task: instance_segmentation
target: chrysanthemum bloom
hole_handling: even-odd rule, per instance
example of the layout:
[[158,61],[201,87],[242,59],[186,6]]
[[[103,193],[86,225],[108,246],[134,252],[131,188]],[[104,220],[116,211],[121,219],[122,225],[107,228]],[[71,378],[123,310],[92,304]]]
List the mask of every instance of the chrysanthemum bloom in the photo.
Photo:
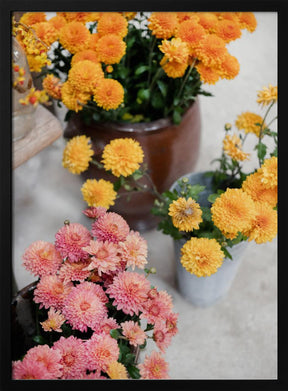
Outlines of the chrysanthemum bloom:
[[134,19],[137,14],[137,12],[122,12],[123,15],[128,21]]
[[225,19],[218,21],[218,22],[215,27],[214,32],[215,34],[221,38],[227,43],[231,41],[235,40],[241,37],[242,33],[242,32],[238,24],[233,21],[226,19]]
[[180,314],[171,312],[166,316],[165,324],[166,322],[167,332],[171,334],[173,336],[175,336],[178,332],[177,324],[178,320],[178,315]]
[[45,44],[49,46],[54,42],[57,40],[58,35],[57,31],[52,24],[51,24],[47,22],[40,22],[33,25],[33,29],[35,32],[38,38],[42,40]]
[[59,278],[63,280],[64,283],[67,283],[69,281],[75,281],[82,282],[89,277],[90,273],[90,271],[86,269],[90,263],[90,259],[87,259],[87,260],[75,262],[71,262],[67,260],[63,263],[59,270]]
[[210,275],[216,273],[218,269],[223,264],[224,255],[218,242],[214,239],[202,238],[197,238],[193,237],[185,243],[181,249],[181,263],[183,266],[189,273],[194,274],[198,277],[205,277]]
[[172,338],[172,334],[167,332],[169,331],[168,330],[164,322],[157,322],[154,327],[153,332],[153,339],[155,342],[158,348],[164,353],[171,343]]
[[214,223],[220,230],[229,234],[236,235],[239,231],[241,232],[250,228],[255,214],[254,202],[250,195],[246,193],[241,189],[233,189],[227,188],[225,192],[220,195],[215,201],[211,207],[212,219]]
[[138,366],[140,370],[140,374],[142,379],[169,379],[168,370],[168,364],[159,352],[153,350],[149,357],[146,355],[143,363],[139,364]]
[[198,59],[202,61],[206,66],[216,66],[222,63],[228,52],[225,45],[225,41],[219,37],[213,34],[209,35],[206,35],[201,41],[195,50],[195,53]]
[[123,101],[124,97],[124,89],[122,85],[118,81],[113,79],[103,78],[96,87],[93,92],[94,94],[93,100],[97,103],[97,105],[105,110],[109,110],[118,108]]
[[276,237],[277,233],[277,211],[273,209],[270,205],[264,202],[255,202],[256,215],[252,223],[251,229],[243,233],[248,237],[248,241],[254,240],[258,244],[264,243],[270,241]]
[[64,168],[69,169],[67,170],[74,174],[79,174],[87,170],[94,154],[91,143],[91,139],[84,135],[76,136],[69,140],[66,145],[63,152],[62,164]]
[[263,164],[259,170],[258,168],[258,172],[260,172],[262,176],[261,178],[261,182],[265,185],[266,188],[274,188],[278,186],[278,158],[274,156],[270,157],[272,158],[266,159],[265,159]]
[[218,24],[218,19],[216,15],[212,12],[198,12],[197,14],[199,18],[199,24],[206,30],[210,33],[214,33],[216,28]]
[[111,140],[109,144],[106,145],[103,151],[102,158],[102,162],[106,171],[111,170],[113,175],[117,177],[122,176],[126,177],[130,175],[140,167],[140,165],[143,161],[144,155],[143,150],[139,142],[130,138],[120,138]]
[[86,366],[85,349],[84,342],[80,339],[73,336],[66,337],[68,338],[61,337],[58,341],[54,342],[52,349],[57,349],[61,354],[61,358],[60,362],[63,367],[63,372],[62,379],[75,379],[80,378],[82,374],[86,373]]
[[145,341],[147,337],[145,332],[144,331],[139,325],[138,323],[131,320],[130,321],[126,321],[121,323],[122,331],[123,335],[128,339],[130,344],[136,347],[138,345],[142,345]]
[[124,242],[119,243],[121,257],[126,263],[127,267],[131,266],[134,271],[136,265],[139,269],[144,269],[144,267],[147,262],[147,252],[148,254],[147,241],[143,238],[142,238],[139,232],[135,232],[131,230],[126,238]]
[[22,15],[19,21],[20,22],[24,24],[29,26],[42,22],[46,22],[46,16],[45,12],[27,12]]
[[229,79],[227,80],[234,79],[239,73],[240,69],[240,65],[238,59],[234,56],[233,56],[228,53],[227,54],[221,63],[218,67],[218,72],[222,78]]
[[183,41],[179,38],[172,38],[170,41],[166,40],[162,41],[161,45],[158,46],[161,52],[165,54],[166,58],[167,58],[171,61],[175,60],[174,61],[182,63],[185,62],[185,64],[188,60],[189,51],[187,43]]
[[191,231],[194,229],[199,229],[199,225],[202,221],[202,211],[199,204],[194,200],[190,197],[186,200],[183,196],[172,202],[169,207],[169,214],[172,218],[173,225],[177,228],[182,231]]
[[57,36],[58,38],[61,29],[65,26],[67,22],[65,18],[64,17],[60,15],[57,15],[49,19],[48,23],[52,24],[55,29],[57,32]]
[[122,216],[116,213],[112,212],[108,212],[102,216],[96,221],[92,225],[92,233],[98,240],[107,241],[115,243],[118,243],[125,240],[130,230],[129,226]]
[[123,364],[117,361],[112,361],[109,365],[107,371],[107,373],[110,379],[128,379],[128,376],[126,368]]
[[91,218],[96,219],[102,216],[107,212],[107,208],[101,207],[90,207],[86,209],[82,212],[88,217]]
[[[237,118],[235,122],[236,127],[240,130],[244,130],[246,134],[247,133],[254,133],[258,138],[260,134],[261,125],[263,122],[263,118],[259,115],[251,112],[245,112],[237,116]],[[262,127],[266,127],[264,123]]]
[[174,78],[178,78],[184,76],[186,70],[188,65],[188,63],[180,63],[174,60],[170,61],[164,56],[160,62],[160,64],[168,77]]
[[23,266],[34,275],[42,277],[42,276],[55,273],[59,268],[62,262],[61,256],[52,243],[47,242],[39,240],[40,241],[33,242],[25,251],[23,257]]
[[103,36],[97,41],[96,48],[97,55],[100,61],[106,64],[114,64],[119,63],[122,58],[125,54],[126,50],[126,44],[121,37],[115,34],[109,34]]
[[193,19],[191,20],[187,20],[183,22],[177,27],[176,36],[177,37],[179,37],[182,41],[187,43],[190,52],[190,56],[194,54],[194,49],[198,46],[201,41],[207,34],[204,28],[194,20]]
[[59,40],[62,46],[66,49],[72,54],[74,54],[81,50],[88,48],[90,39],[90,33],[83,23],[76,21],[68,23],[61,29],[59,36]]
[[223,148],[226,154],[236,161],[243,161],[249,158],[250,154],[243,152],[242,147],[242,143],[239,137],[235,134],[231,135],[227,134],[226,135],[223,141]]
[[90,35],[89,44],[88,49],[92,50],[96,52],[97,44],[97,43],[100,38],[99,34],[97,33],[93,33],[91,34]]
[[125,17],[120,14],[121,13],[113,12],[103,12],[100,17],[97,24],[97,30],[99,35],[102,36],[110,34],[115,34],[122,38],[126,36],[128,31],[128,23]]
[[107,314],[107,309],[103,300],[103,296],[102,292],[99,292],[100,285],[85,281],[73,287],[67,296],[64,301],[64,306],[62,312],[66,319],[73,329],[79,330],[86,333],[88,327],[93,330],[98,327],[102,320]]
[[277,102],[278,96],[278,90],[277,86],[272,86],[270,83],[267,88],[265,85],[262,90],[258,91],[257,96],[257,103],[258,103],[264,107],[265,106],[269,105],[273,102]]
[[76,62],[71,68],[68,74],[68,78],[69,82],[73,86],[84,93],[92,94],[95,87],[99,85],[103,78],[104,74],[100,63],[96,63],[92,61],[88,60],[81,60],[83,61]]
[[218,20],[222,20],[224,19],[232,21],[236,24],[239,24],[239,19],[237,13],[238,12],[217,12]]
[[106,372],[108,368],[110,363],[118,360],[119,352],[119,348],[116,340],[109,335],[104,333],[100,334],[94,333],[90,339],[85,342],[87,368],[90,370],[101,370]]
[[90,12],[65,12],[65,17],[68,22],[76,21],[81,22],[84,24],[87,22],[88,22]]
[[72,68],[76,63],[81,61],[88,60],[92,62],[97,64],[99,63],[99,59],[95,50],[90,49],[86,49],[76,53],[72,58],[71,63]]
[[43,87],[48,94],[53,98],[57,100],[61,100],[61,90],[62,84],[59,78],[53,75],[53,74],[49,74],[43,79],[42,83]]
[[36,362],[42,363],[50,374],[50,379],[56,379],[62,377],[62,372],[61,355],[60,351],[55,349],[50,348],[48,345],[38,345],[28,350],[24,358],[25,361]]
[[47,58],[47,54],[44,52],[42,52],[42,53],[38,55],[34,55],[26,54],[27,59],[30,71],[33,72],[40,72],[44,66],[51,65],[51,61]]
[[210,84],[212,85],[216,83],[220,79],[219,68],[217,67],[210,67],[206,66],[200,61],[196,66],[196,68],[200,76],[201,81],[204,83]]
[[152,35],[156,35],[156,38],[168,39],[173,36],[178,25],[178,21],[177,14],[173,12],[153,12],[149,18],[148,21],[148,28],[152,31]]
[[87,259],[89,255],[81,249],[90,243],[91,235],[89,231],[86,227],[79,223],[70,223],[65,225],[55,234],[55,248],[59,251],[63,258],[67,258],[72,262],[76,262]]
[[242,184],[242,188],[244,192],[248,194],[254,201],[264,202],[268,203],[271,207],[275,207],[277,204],[278,196],[277,191],[278,187],[268,188],[264,182],[262,181],[263,177],[262,173],[261,172],[256,172],[247,176],[245,180]]
[[197,22],[199,21],[199,17],[197,12],[176,12],[179,23],[182,24],[182,22],[186,21],[187,20],[193,20]]
[[77,112],[82,110],[84,105],[88,102],[91,96],[90,93],[81,91],[73,86],[69,81],[68,79],[66,82],[64,82],[61,88],[61,98],[64,105],[70,110]]
[[19,361],[13,361],[12,364],[12,379],[15,380],[51,380],[51,376],[47,369],[46,368],[43,363],[29,360],[26,360],[25,357],[22,361],[18,360]]
[[33,299],[35,303],[39,303],[41,308],[43,307],[47,309],[52,306],[55,310],[62,310],[63,306],[63,302],[65,298],[69,293],[73,286],[72,281],[65,284],[63,282],[57,275],[48,275],[42,277],[38,283],[36,288],[34,291],[34,297]]
[[91,240],[89,245],[83,248],[83,250],[88,252],[91,257],[91,261],[87,267],[87,270],[92,270],[96,268],[98,273],[100,276],[104,273],[109,273],[117,270],[119,264],[121,259],[118,255],[118,245],[114,243],[106,241],[104,242],[100,240]]
[[251,12],[237,12],[237,14],[240,26],[242,29],[244,28],[248,30],[250,32],[254,32],[257,26],[257,21],[255,15]]
[[88,206],[96,207],[100,206],[108,209],[112,205],[114,205],[114,201],[116,198],[117,194],[114,190],[113,184],[110,182],[103,179],[95,180],[97,179],[88,179],[83,185],[81,189],[82,195],[83,195],[83,199],[87,202]]
[[61,313],[60,311],[54,311],[56,310],[52,307],[51,306],[48,312],[48,318],[46,321],[40,322],[41,325],[44,331],[49,332],[54,331],[58,332],[62,332],[61,325],[65,322],[65,318]]
[[167,316],[171,313],[173,306],[172,299],[170,295],[165,291],[159,291],[157,296],[153,298],[149,298],[144,304],[142,313],[139,317],[147,319],[149,323],[155,323],[160,320],[165,320]]
[[105,317],[101,322],[97,328],[95,328],[95,333],[99,334],[103,333],[108,334],[110,335],[110,331],[114,329],[118,329],[120,327],[117,322],[114,318],[111,318]]
[[126,314],[130,314],[131,316],[135,314],[138,315],[139,311],[143,311],[143,306],[147,298],[147,293],[150,288],[150,284],[143,274],[141,275],[135,272],[124,271],[115,276],[112,284],[107,288],[106,293],[112,298],[114,298],[113,305],[117,307],[118,310],[122,310]]

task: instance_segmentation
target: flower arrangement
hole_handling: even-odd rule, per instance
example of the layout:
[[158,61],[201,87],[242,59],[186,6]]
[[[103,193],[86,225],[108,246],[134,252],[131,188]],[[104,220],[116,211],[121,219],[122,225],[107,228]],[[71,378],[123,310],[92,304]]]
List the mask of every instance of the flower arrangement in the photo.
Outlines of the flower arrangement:
[[42,48],[35,51],[19,32],[16,36],[26,51],[31,71],[43,71],[43,87],[51,97],[68,108],[66,119],[74,112],[78,113],[85,122],[110,120],[132,122],[146,122],[161,118],[171,117],[175,123],[181,122],[182,116],[199,94],[210,95],[201,88],[203,83],[214,84],[221,79],[233,79],[238,75],[240,66],[238,60],[228,52],[227,46],[230,42],[241,37],[243,28],[252,33],[258,24],[252,12],[154,12],[150,13],[136,12],[58,12],[48,21],[44,12],[28,12],[21,17],[20,23],[30,28],[43,42]]
[[[39,279],[33,293],[36,318],[36,327],[37,333],[34,337],[35,346],[31,347],[20,359],[12,362],[12,379],[140,379],[169,379],[168,366],[163,354],[178,330],[177,325],[178,314],[173,311],[172,297],[165,291],[151,285],[147,277],[151,273],[156,273],[155,268],[147,269],[147,243],[137,231],[130,230],[126,221],[117,213],[109,212],[103,207],[93,207],[85,209],[84,214],[92,220],[90,231],[80,223],[70,223],[67,219],[56,234],[54,243],[39,240],[32,243],[25,251],[23,258],[23,266]],[[157,349],[145,356],[143,363],[138,363],[139,353],[146,345],[149,340],[155,342]],[[141,273],[137,272],[135,268],[140,269]]]
[[[178,189],[168,190],[160,194],[152,181],[146,168],[141,165],[143,161],[143,152],[138,142],[128,138],[113,140],[104,147],[101,163],[95,160],[87,136],[78,136],[67,143],[63,155],[63,166],[75,173],[87,168],[90,161],[110,173],[117,179],[113,183],[105,180],[88,179],[83,185],[81,190],[85,201],[91,206],[113,206],[116,198],[124,195],[116,192],[123,187],[127,192],[136,191],[150,191],[155,197],[155,204],[151,212],[161,218],[157,228],[177,240],[184,238],[186,242],[181,251],[182,255],[181,262],[185,269],[199,277],[213,275],[222,264],[225,257],[232,259],[229,248],[243,241],[254,241],[258,244],[273,240],[277,233],[277,164],[277,151],[278,135],[270,127],[277,117],[267,122],[270,110],[277,103],[277,87],[270,85],[258,91],[257,100],[258,105],[266,110],[264,116],[250,112],[239,114],[235,122],[237,132],[232,132],[232,124],[226,124],[221,158],[216,159],[220,167],[215,170],[207,172],[206,176],[211,177],[213,188],[208,196],[208,206],[203,206],[196,202],[206,187],[199,184],[191,185],[185,176],[178,181]],[[243,172],[243,163],[251,157],[242,149],[248,136],[256,139],[254,150],[260,166],[249,173]],[[273,150],[269,152],[268,143],[269,139],[274,144]],[[148,178],[150,185],[141,181],[144,177]]]

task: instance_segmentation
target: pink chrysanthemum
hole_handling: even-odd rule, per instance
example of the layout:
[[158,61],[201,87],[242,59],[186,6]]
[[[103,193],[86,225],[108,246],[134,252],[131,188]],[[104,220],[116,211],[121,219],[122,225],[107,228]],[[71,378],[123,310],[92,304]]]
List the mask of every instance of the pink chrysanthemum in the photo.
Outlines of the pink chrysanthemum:
[[86,281],[72,288],[70,294],[66,298],[64,302],[63,314],[73,329],[76,329],[86,333],[88,326],[93,330],[97,328],[103,319],[107,314],[107,309],[104,302],[104,295],[107,302],[107,298],[101,286]]
[[115,299],[113,303],[117,308],[118,310],[122,310],[125,314],[133,315],[134,314],[138,315],[139,311],[143,311],[143,306],[147,298],[147,294],[150,288],[150,284],[143,274],[141,275],[135,272],[124,271],[115,276],[112,284],[108,288],[106,292],[111,297]]
[[87,368],[90,370],[101,370],[106,372],[110,363],[115,360],[118,360],[119,353],[119,349],[118,345],[117,340],[113,339],[110,335],[104,333],[100,334],[94,333],[90,339],[85,342],[86,352]]
[[45,308],[53,307],[57,310],[61,311],[63,306],[63,302],[65,298],[69,293],[73,286],[72,281],[65,284],[63,282],[57,275],[48,275],[42,277],[39,282],[34,292],[34,302],[40,304],[40,308],[44,307]]
[[96,219],[104,215],[107,211],[107,209],[103,207],[99,206],[97,207],[90,207],[84,210],[83,213],[88,217],[94,219]]
[[63,372],[62,379],[76,379],[86,372],[86,367],[85,348],[84,343],[81,339],[71,336],[67,338],[62,337],[57,341],[53,345],[52,349],[58,349],[61,354],[61,363],[63,367]]
[[56,310],[52,307],[51,306],[48,312],[48,318],[46,321],[40,322],[41,325],[44,331],[49,332],[51,331],[62,332],[61,325],[65,322],[65,318],[61,313],[60,311],[54,311]]
[[168,334],[169,333],[173,336],[175,336],[178,332],[177,324],[178,318],[178,313],[174,313],[172,312],[168,314],[166,318],[166,326],[168,330]]
[[77,281],[82,282],[89,277],[90,273],[90,272],[87,268],[90,262],[91,261],[87,260],[76,262],[70,262],[68,259],[61,267],[59,270],[59,274],[58,275],[61,280],[65,283],[69,281]]
[[156,323],[159,319],[164,319],[168,316],[172,309],[173,305],[171,296],[165,291],[159,291],[157,296],[153,298],[146,301],[144,305],[142,314],[140,316],[141,318],[145,318],[146,319],[151,323]]
[[30,349],[26,354],[23,360],[28,360],[32,363],[38,362],[43,364],[46,369],[50,375],[50,379],[56,379],[62,377],[62,364],[60,363],[61,359],[61,354],[59,350],[55,350],[51,349],[48,345],[39,345]]
[[87,373],[82,374],[78,379],[79,380],[96,380],[100,379],[107,380],[107,377],[101,375],[101,371],[100,370],[96,370],[98,371]]
[[154,327],[153,334],[153,339],[155,342],[158,348],[164,353],[166,349],[167,349],[171,342],[172,336],[172,334],[168,332],[168,328],[166,326],[163,322],[157,322]]
[[19,361],[13,361],[12,364],[12,379],[15,380],[47,380],[51,379],[51,375],[50,374],[42,362],[32,362],[31,360],[27,360],[23,359],[23,361],[17,360]]
[[89,255],[81,249],[83,247],[89,244],[91,237],[89,230],[80,223],[71,223],[65,225],[56,233],[55,238],[55,246],[62,256],[63,257],[68,259],[72,262],[76,262],[87,259]]
[[127,267],[131,266],[134,271],[136,265],[139,269],[144,269],[144,267],[147,262],[147,255],[148,251],[147,246],[147,241],[140,236],[139,232],[134,232],[132,229],[127,236],[125,242],[119,243],[121,256],[123,260],[127,262]]
[[89,246],[83,247],[83,250],[88,252],[92,256],[91,261],[87,267],[87,270],[97,269],[97,271],[100,276],[104,273],[109,273],[117,270],[119,266],[121,259],[118,255],[118,245],[112,242],[97,240],[91,240]]
[[119,326],[117,322],[114,318],[110,318],[106,317],[108,318],[104,318],[101,323],[97,329],[95,329],[95,333],[99,334],[101,333],[110,334],[110,330],[119,328]]
[[160,353],[156,351],[152,351],[151,355],[149,356],[146,355],[144,362],[138,365],[140,370],[140,374],[142,379],[167,379],[169,378],[168,371],[168,364],[164,359]]
[[92,234],[99,240],[112,242],[117,243],[125,240],[129,232],[129,227],[127,223],[119,214],[112,212],[108,212],[102,216],[96,221],[92,225]]
[[52,243],[47,242],[39,240],[31,244],[25,251],[23,258],[23,266],[29,271],[36,276],[42,277],[42,276],[56,273],[62,262],[61,256]]
[[123,335],[127,338],[128,338],[130,344],[134,346],[141,345],[144,343],[147,337],[144,331],[139,325],[139,324],[133,321],[126,321],[122,323],[121,324]]

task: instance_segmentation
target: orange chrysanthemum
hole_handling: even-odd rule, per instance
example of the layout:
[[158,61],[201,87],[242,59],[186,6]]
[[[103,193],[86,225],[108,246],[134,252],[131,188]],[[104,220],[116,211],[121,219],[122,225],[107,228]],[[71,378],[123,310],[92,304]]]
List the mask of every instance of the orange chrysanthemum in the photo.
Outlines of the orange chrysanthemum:
[[49,19],[48,23],[52,24],[55,29],[59,35],[60,30],[65,26],[67,22],[65,18],[64,17],[60,15],[57,15]]
[[96,51],[91,49],[86,49],[78,52],[72,57],[71,64],[72,67],[78,62],[82,61],[87,60],[91,61],[95,63],[99,63],[99,60]]
[[216,28],[218,23],[218,19],[216,15],[212,12],[198,12],[199,22],[200,25],[206,30],[210,33],[212,33],[214,32]]
[[256,172],[249,175],[242,184],[242,190],[246,193],[255,201],[268,203],[271,207],[275,207],[277,204],[278,195],[277,192],[277,187],[269,188],[266,187],[265,183],[262,182],[263,177],[261,172]]
[[180,38],[173,38],[169,41],[167,40],[163,40],[161,45],[159,45],[160,52],[164,53],[164,54],[169,61],[175,61],[181,63],[187,63],[188,59],[189,51],[187,43],[182,41]]
[[257,26],[257,21],[255,15],[251,12],[239,12],[237,14],[240,26],[242,29],[244,28],[248,30],[250,32],[254,32]]
[[73,86],[69,81],[64,82],[61,88],[61,98],[64,105],[70,110],[77,112],[83,109],[83,105],[84,105],[89,101],[90,97],[90,93],[84,92],[81,91]]
[[76,21],[80,22],[84,24],[89,21],[90,21],[89,19],[90,13],[88,12],[65,12],[65,17],[68,22],[71,22]]
[[[258,137],[259,137],[261,128],[261,126],[256,124],[262,124],[263,120],[263,119],[260,115],[250,112],[245,112],[237,116],[237,118],[235,122],[236,127],[240,130],[244,130],[246,134],[247,133],[253,133]],[[265,124],[262,125],[265,127]]]
[[218,20],[229,20],[234,22],[234,23],[239,25],[239,19],[237,13],[238,12],[219,12],[218,14],[217,12]]
[[43,79],[42,83],[44,90],[53,98],[57,100],[61,100],[61,90],[62,84],[59,78],[53,75],[54,74],[49,74]]
[[124,17],[128,20],[130,20],[134,19],[134,18],[137,14],[137,12],[124,12],[122,13]]
[[241,232],[250,228],[255,214],[254,202],[249,194],[245,193],[242,189],[231,189],[229,188],[217,198],[211,208],[212,218],[214,223],[221,231],[231,235],[236,236],[238,232]]
[[110,379],[128,379],[128,376],[126,368],[124,365],[117,361],[111,361],[109,365],[107,371],[106,371]]
[[178,19],[178,20],[180,24],[185,21],[188,20],[195,20],[193,21],[197,22],[199,21],[199,17],[197,12],[176,12]]
[[80,22],[75,21],[66,24],[61,30],[59,36],[59,40],[63,47],[69,51],[70,53],[74,54],[81,50],[88,48],[90,41],[90,33],[88,29]]
[[73,65],[70,70],[68,74],[68,79],[71,85],[83,92],[92,94],[94,88],[98,86],[101,81],[103,80],[104,74],[100,63],[96,63],[89,60],[82,60]]
[[223,148],[226,154],[232,158],[234,160],[239,161],[243,161],[249,158],[249,154],[242,151],[242,143],[239,137],[235,134],[231,136],[227,134],[224,139],[223,142]]
[[174,60],[170,61],[169,60],[165,55],[160,62],[160,64],[167,75],[168,77],[175,78],[182,77],[187,69],[188,63],[181,63],[177,61]]
[[266,159],[260,169],[258,169],[258,172],[260,172],[262,176],[261,181],[266,188],[274,188],[278,186],[278,158],[274,156],[269,159]]
[[224,257],[224,253],[222,252],[221,247],[218,242],[214,239],[202,238],[197,238],[193,237],[185,243],[181,249],[181,263],[186,270],[190,273],[200,277],[210,276],[212,274],[216,273],[218,268],[222,265]]
[[192,19],[188,19],[180,24],[177,29],[175,36],[180,38],[182,41],[187,43],[190,51],[190,55],[192,55],[194,50],[199,44],[200,42],[206,35],[205,29],[194,20]]
[[269,105],[273,102],[277,102],[278,94],[278,90],[277,86],[273,86],[270,84],[269,83],[268,87],[262,87],[264,88],[260,91],[258,91],[257,98],[257,103],[258,103],[264,107],[265,106]]
[[45,44],[49,46],[54,42],[57,40],[58,34],[57,30],[54,27],[51,23],[47,22],[40,22],[33,25],[33,28],[38,38],[42,40]]
[[190,197],[186,200],[183,196],[172,202],[169,207],[169,214],[172,218],[173,225],[177,228],[182,231],[191,231],[195,229],[199,229],[199,225],[202,221],[202,211],[199,204],[194,200]]
[[103,36],[109,34],[113,34],[117,35],[122,38],[126,36],[128,31],[128,23],[125,17],[120,14],[121,13],[113,12],[103,12],[100,17],[97,24],[97,30],[100,36]]
[[122,58],[125,54],[126,50],[126,45],[124,41],[123,41],[121,37],[115,34],[109,34],[104,36],[99,39],[96,45],[96,50],[100,61],[108,64],[112,64],[119,63]]
[[88,50],[89,49],[90,49],[94,51],[96,51],[97,47],[97,43],[100,37],[98,33],[94,33],[90,35],[89,44]]
[[101,206],[108,209],[110,206],[114,205],[114,201],[116,198],[117,194],[114,190],[113,184],[111,182],[101,179],[98,181],[95,179],[88,179],[83,185],[81,189],[84,201],[86,201],[88,205],[94,207]]
[[215,84],[220,78],[219,72],[217,67],[210,67],[206,66],[201,62],[199,62],[196,66],[196,68],[200,76],[201,81],[204,83],[211,84]]
[[228,53],[227,54],[221,63],[218,68],[218,71],[221,77],[227,79],[234,79],[239,73],[240,69],[240,65],[238,59],[234,56],[233,56]]
[[215,28],[214,33],[221,38],[227,43],[231,41],[235,40],[241,37],[242,33],[240,28],[238,24],[231,20],[225,19],[224,19],[220,21],[219,20]]
[[66,145],[63,152],[63,158],[62,163],[63,167],[68,169],[71,173],[75,174],[79,174],[83,172],[88,169],[90,160],[91,161],[94,154],[91,144],[90,138],[83,135],[80,136],[76,136],[69,140]]
[[29,26],[42,22],[46,22],[46,14],[43,12],[28,12],[24,14],[23,14],[20,19],[19,21],[24,24]]
[[124,89],[122,85],[116,80],[103,78],[94,90],[94,96],[93,98],[97,105],[101,107],[105,110],[115,109],[119,107],[119,105],[123,102],[124,96]]
[[200,60],[207,66],[216,66],[222,63],[228,52],[223,39],[215,35],[206,35],[201,41],[198,47],[195,49],[195,53],[199,60]]
[[167,39],[172,37],[175,33],[178,23],[177,14],[173,12],[153,12],[149,18],[148,21],[148,26],[151,31],[152,31],[152,35],[154,35],[158,38],[163,39]]

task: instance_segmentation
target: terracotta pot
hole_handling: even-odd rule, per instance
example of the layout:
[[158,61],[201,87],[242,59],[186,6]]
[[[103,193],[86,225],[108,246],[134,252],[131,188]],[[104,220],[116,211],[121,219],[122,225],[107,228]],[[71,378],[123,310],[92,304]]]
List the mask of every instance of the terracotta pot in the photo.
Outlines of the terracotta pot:
[[[161,119],[147,123],[93,123],[86,125],[82,122],[79,114],[75,114],[70,118],[64,131],[64,137],[69,139],[77,135],[86,135],[91,138],[96,160],[100,161],[103,149],[112,139],[130,137],[140,142],[145,154],[144,163],[147,163],[150,175],[159,192],[167,191],[174,181],[185,173],[193,171],[198,158],[200,143],[201,120],[199,103],[197,99],[184,115],[182,121],[179,125],[175,125],[168,119]],[[133,193],[129,201],[123,196],[116,200],[115,205],[110,209],[120,214],[126,219],[131,228],[141,231],[152,229],[157,225],[159,219],[150,213],[155,198],[150,193]],[[89,169],[82,174],[84,179],[93,178],[98,179],[102,178],[115,181],[115,177],[110,176],[91,164]],[[149,182],[145,182],[149,187]]]

